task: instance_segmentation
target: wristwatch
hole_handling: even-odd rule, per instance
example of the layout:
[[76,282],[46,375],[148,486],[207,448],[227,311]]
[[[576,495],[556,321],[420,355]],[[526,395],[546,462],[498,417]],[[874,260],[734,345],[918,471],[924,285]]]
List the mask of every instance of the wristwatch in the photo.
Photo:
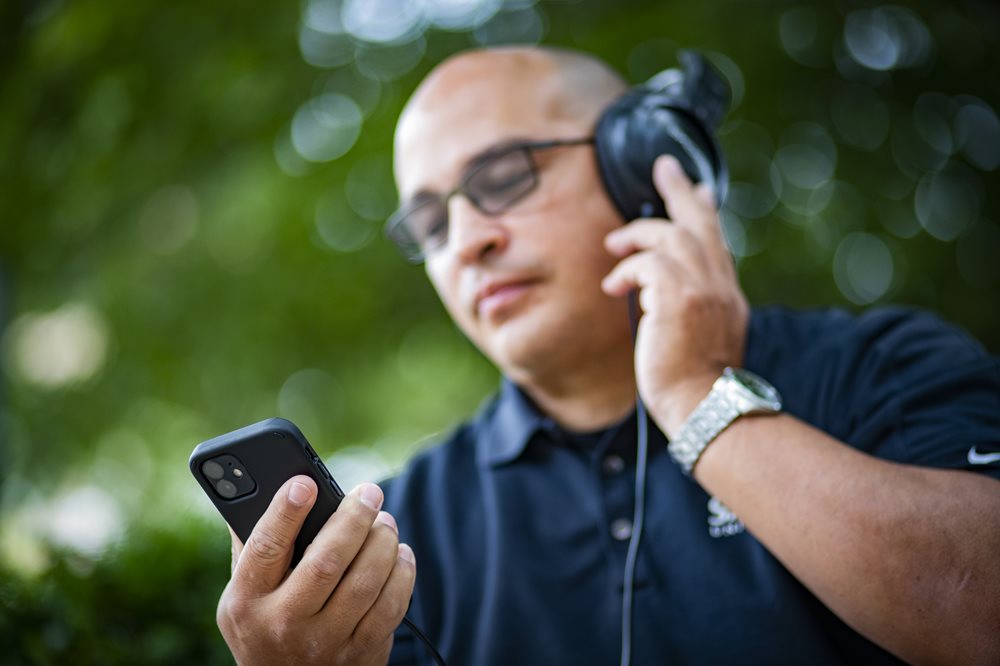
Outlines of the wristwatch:
[[754,414],[774,414],[781,411],[782,403],[780,394],[771,384],[757,375],[744,369],[727,367],[714,383],[710,392],[690,414],[668,446],[668,452],[685,474],[689,475],[707,446],[726,428],[740,416]]

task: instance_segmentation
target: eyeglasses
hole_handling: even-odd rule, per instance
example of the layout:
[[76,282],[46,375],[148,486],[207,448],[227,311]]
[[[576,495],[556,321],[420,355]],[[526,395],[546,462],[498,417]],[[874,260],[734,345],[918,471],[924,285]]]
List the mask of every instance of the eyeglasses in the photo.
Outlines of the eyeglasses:
[[535,189],[539,181],[539,170],[533,156],[533,152],[563,146],[591,144],[594,138],[511,143],[501,146],[476,158],[466,171],[457,187],[445,194],[423,192],[393,214],[387,222],[385,233],[398,247],[406,259],[412,263],[421,263],[429,254],[447,242],[449,226],[448,203],[454,195],[461,193],[481,212],[489,216],[497,215],[507,210]]

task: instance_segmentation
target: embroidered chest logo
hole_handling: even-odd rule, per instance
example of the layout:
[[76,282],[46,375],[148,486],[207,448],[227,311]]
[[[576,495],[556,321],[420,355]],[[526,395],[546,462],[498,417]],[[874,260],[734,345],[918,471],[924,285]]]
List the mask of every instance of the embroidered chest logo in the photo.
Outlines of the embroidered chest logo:
[[741,533],[745,531],[745,527],[741,520],[720,501],[713,496],[708,503],[708,530],[711,537],[716,538],[733,536]]

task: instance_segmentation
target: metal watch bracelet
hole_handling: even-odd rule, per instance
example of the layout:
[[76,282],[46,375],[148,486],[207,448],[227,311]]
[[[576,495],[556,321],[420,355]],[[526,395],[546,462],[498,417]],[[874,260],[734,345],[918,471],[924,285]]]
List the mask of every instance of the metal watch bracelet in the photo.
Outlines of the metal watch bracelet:
[[743,413],[719,391],[713,388],[690,414],[675,437],[668,443],[668,452],[684,473],[689,476],[692,470],[709,444],[726,428]]

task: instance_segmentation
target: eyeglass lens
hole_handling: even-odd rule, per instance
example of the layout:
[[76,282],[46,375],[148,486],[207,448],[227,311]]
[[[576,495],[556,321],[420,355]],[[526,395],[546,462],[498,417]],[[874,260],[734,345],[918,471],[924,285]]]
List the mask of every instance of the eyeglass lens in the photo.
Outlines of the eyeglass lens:
[[[526,148],[518,148],[495,156],[479,165],[469,172],[459,190],[481,211],[490,215],[502,213],[537,186],[537,174],[529,152]],[[418,246],[422,253],[446,243],[448,230],[448,214],[446,197],[439,195],[429,195],[418,199],[400,221],[411,241]]]

